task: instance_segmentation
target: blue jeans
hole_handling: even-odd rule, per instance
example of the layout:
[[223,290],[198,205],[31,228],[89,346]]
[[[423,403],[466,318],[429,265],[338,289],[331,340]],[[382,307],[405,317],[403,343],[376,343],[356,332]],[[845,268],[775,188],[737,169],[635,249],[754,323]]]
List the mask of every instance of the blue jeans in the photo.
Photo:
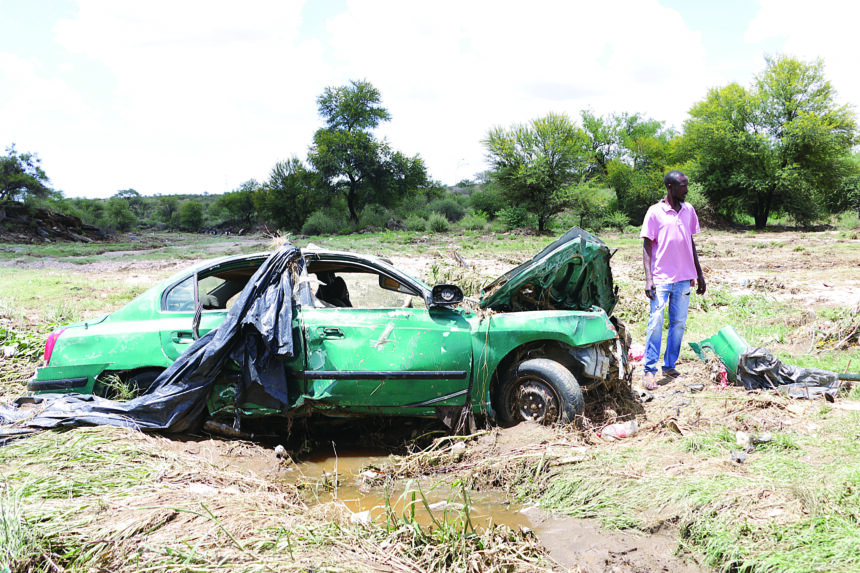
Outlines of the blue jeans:
[[691,285],[689,279],[675,283],[656,285],[656,298],[650,301],[650,313],[647,330],[644,371],[648,373],[656,373],[661,348],[662,330],[664,318],[664,309],[668,308],[668,331],[666,348],[663,365],[663,372],[674,368],[679,355],[687,318],[690,299]]

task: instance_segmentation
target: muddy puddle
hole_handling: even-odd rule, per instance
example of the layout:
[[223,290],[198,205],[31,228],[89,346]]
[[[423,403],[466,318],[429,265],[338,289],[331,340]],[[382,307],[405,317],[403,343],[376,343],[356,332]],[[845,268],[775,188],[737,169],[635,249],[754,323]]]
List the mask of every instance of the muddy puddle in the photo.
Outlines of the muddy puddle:
[[[324,484],[325,488],[311,493],[309,501],[322,503],[337,500],[344,504],[353,514],[353,520],[360,522],[379,522],[389,515],[399,516],[408,515],[423,525],[430,525],[435,521],[462,521],[467,517],[474,528],[481,528],[501,524],[516,530],[524,527],[533,528],[534,524],[523,511],[524,506],[510,502],[504,492],[494,491],[477,492],[466,489],[468,499],[464,499],[464,488],[457,483],[428,478],[390,481],[381,470],[389,458],[386,451],[363,448],[345,448],[326,451],[318,451],[296,463],[294,471],[317,483]],[[468,502],[468,516],[464,510]]]
[[[530,530],[548,551],[551,558],[564,568],[581,573],[660,571],[679,573],[707,573],[708,569],[676,556],[677,532],[671,529],[658,531],[650,534],[603,529],[597,520],[555,516],[537,507],[511,502],[504,491],[471,491],[467,490],[469,506],[468,521],[476,530],[503,524],[515,530]],[[418,480],[388,480],[386,485],[385,474],[379,470],[389,458],[386,451],[363,448],[319,449],[312,455],[296,463],[291,472],[293,481],[297,473],[311,482],[325,484],[325,488],[311,493],[309,503],[339,501],[351,511],[355,522],[384,522],[386,515],[397,517],[411,515],[419,524],[429,526],[435,521],[463,525],[465,520],[463,488],[446,480],[429,478]]]

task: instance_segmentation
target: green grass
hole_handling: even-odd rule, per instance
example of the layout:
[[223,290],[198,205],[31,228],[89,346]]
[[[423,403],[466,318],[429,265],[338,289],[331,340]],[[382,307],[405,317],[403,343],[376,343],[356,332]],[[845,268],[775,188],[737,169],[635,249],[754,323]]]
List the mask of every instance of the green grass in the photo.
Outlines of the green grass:
[[[596,451],[585,461],[551,476],[541,497],[542,506],[574,516],[597,518],[608,528],[649,528],[657,515],[661,521],[677,522],[681,528],[681,548],[703,554],[708,565],[722,571],[779,572],[814,571],[827,572],[856,571],[860,561],[860,415],[829,412],[819,414],[820,431],[776,432],[771,442],[758,445],[741,467],[728,461],[730,451],[737,448],[734,431],[724,427],[674,440],[652,440],[618,448]],[[667,464],[688,468],[669,475],[665,470]]]
[[145,285],[132,285],[119,281],[115,277],[105,278],[90,274],[57,270],[6,268],[0,278],[0,316],[5,316],[19,323],[55,325],[79,321],[115,310],[145,290]]

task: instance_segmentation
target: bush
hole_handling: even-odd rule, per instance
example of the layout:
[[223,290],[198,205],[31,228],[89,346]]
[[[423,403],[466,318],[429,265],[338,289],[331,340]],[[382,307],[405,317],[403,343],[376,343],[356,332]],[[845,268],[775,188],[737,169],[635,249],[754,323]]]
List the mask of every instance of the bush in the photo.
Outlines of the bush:
[[494,188],[487,189],[474,192],[470,197],[470,204],[475,211],[481,211],[487,214],[490,219],[496,217],[499,212],[509,205],[500,191]]
[[618,210],[612,211],[606,214],[603,219],[603,227],[612,228],[619,230],[623,230],[630,225],[630,218],[625,214]]
[[463,228],[471,230],[484,230],[488,222],[488,218],[486,214],[482,213],[473,213],[460,220],[459,225]]
[[529,218],[529,213],[524,207],[508,207],[498,212],[499,219],[504,223],[506,229],[510,230],[518,228],[522,228],[527,225]]
[[345,230],[350,229],[349,223],[340,210],[329,208],[316,211],[309,216],[302,227],[302,233],[308,235],[333,235],[342,233]]
[[417,215],[413,214],[407,218],[404,224],[408,231],[413,231],[422,232],[426,231],[427,225],[427,221],[423,218]]
[[446,232],[449,230],[450,226],[448,219],[444,216],[438,213],[432,213],[427,222],[427,225],[431,231],[438,233],[442,232]]
[[385,228],[389,219],[391,218],[389,211],[383,206],[376,204],[367,204],[361,211],[359,215],[359,228],[363,229],[370,228]]
[[860,218],[856,212],[852,211],[847,211],[838,215],[836,223],[836,228],[843,230],[855,230],[860,228]]
[[456,222],[463,218],[465,214],[465,209],[459,202],[452,198],[446,198],[433,201],[428,206],[428,210],[432,212],[442,214],[450,222]]

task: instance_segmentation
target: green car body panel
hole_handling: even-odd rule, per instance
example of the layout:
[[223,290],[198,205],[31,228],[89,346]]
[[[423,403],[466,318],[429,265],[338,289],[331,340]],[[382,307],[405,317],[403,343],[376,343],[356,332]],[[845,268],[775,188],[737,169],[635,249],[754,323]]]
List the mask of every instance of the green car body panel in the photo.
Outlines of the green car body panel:
[[[313,305],[300,305],[294,288],[293,357],[286,362],[289,404],[274,405],[250,396],[237,413],[246,416],[317,412],[332,416],[379,415],[436,416],[440,410],[470,404],[475,412],[492,414],[500,377],[510,368],[528,357],[551,356],[576,373],[585,389],[626,377],[626,341],[622,326],[609,316],[618,296],[612,285],[608,248],[594,237],[578,230],[574,237],[569,233],[488,287],[478,305],[434,305],[429,286],[376,257],[309,249],[303,251],[307,269],[317,279],[339,275],[355,278],[365,276],[379,282],[380,292],[410,297],[415,306],[332,307],[315,299]],[[48,366],[38,369],[28,388],[33,392],[97,392],[99,378],[112,372],[122,377],[168,367],[193,340],[194,305],[209,296],[214,306],[226,306],[226,301],[265,259],[265,253],[204,262],[157,284],[119,310],[97,321],[72,324],[56,337]],[[235,415],[233,373],[225,370],[216,382],[208,401],[210,414]],[[202,311],[197,335],[201,335],[220,324],[228,313],[226,307]],[[605,364],[616,363],[610,377]],[[297,285],[308,278],[294,277]]]

